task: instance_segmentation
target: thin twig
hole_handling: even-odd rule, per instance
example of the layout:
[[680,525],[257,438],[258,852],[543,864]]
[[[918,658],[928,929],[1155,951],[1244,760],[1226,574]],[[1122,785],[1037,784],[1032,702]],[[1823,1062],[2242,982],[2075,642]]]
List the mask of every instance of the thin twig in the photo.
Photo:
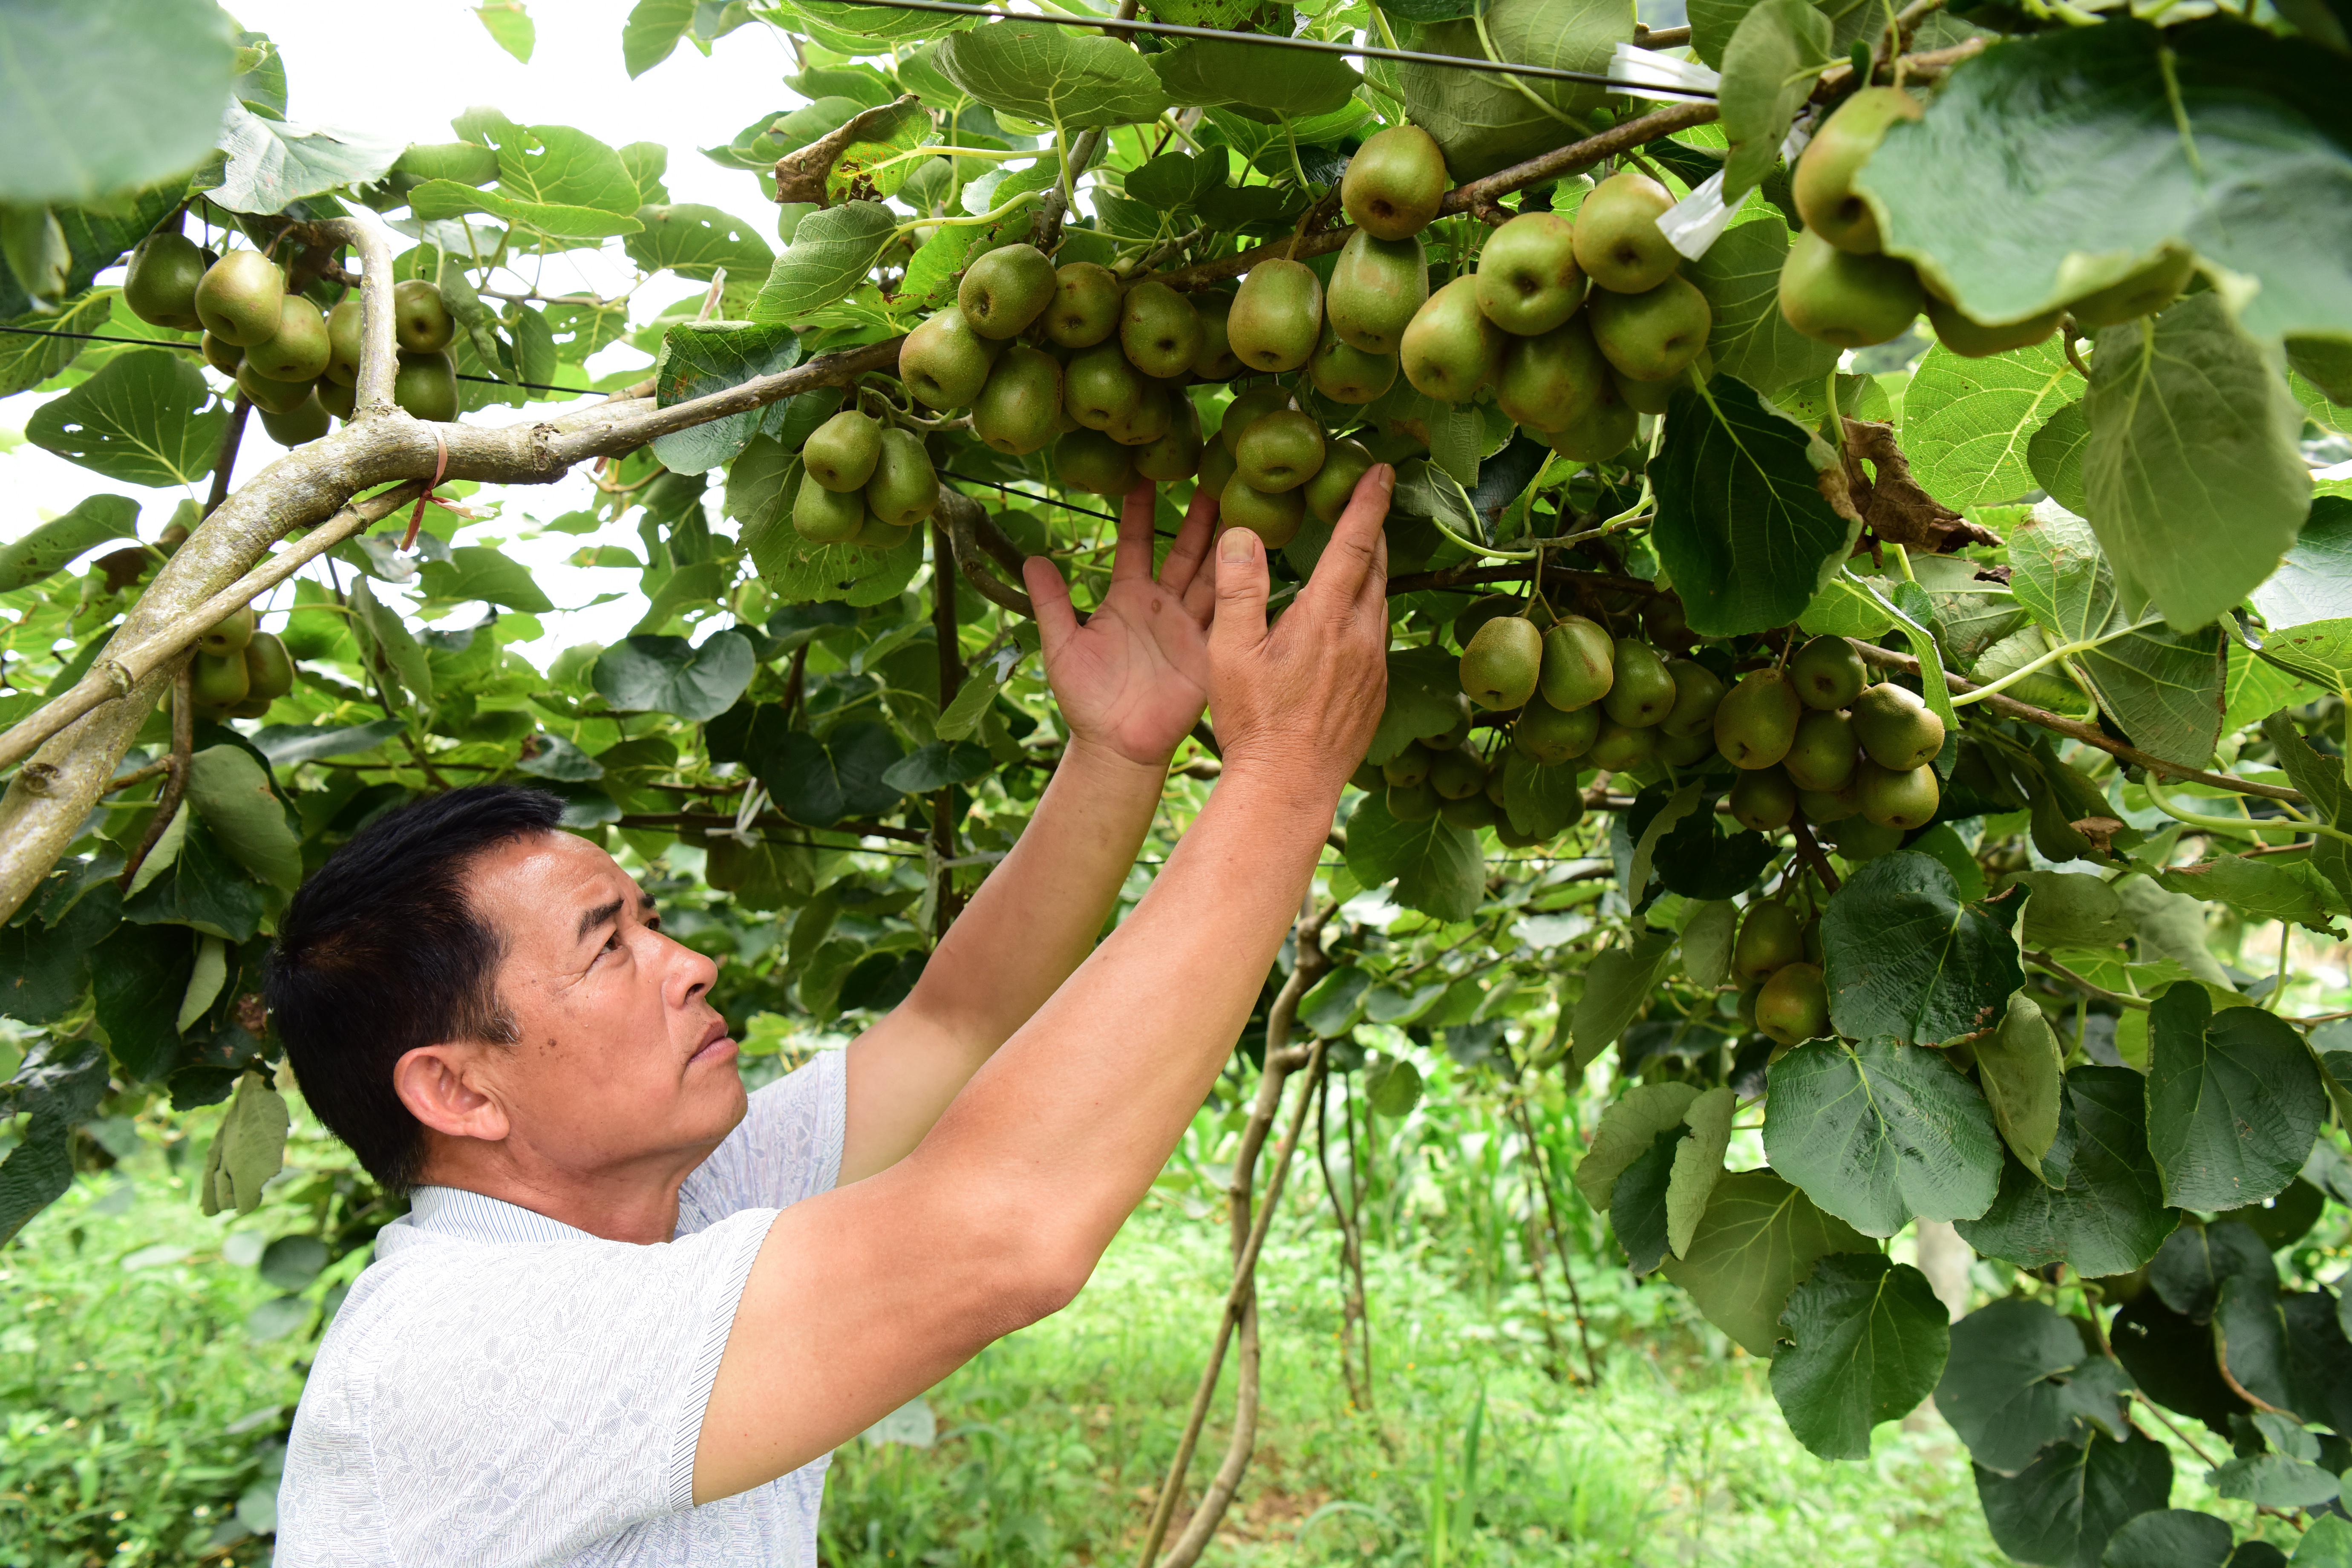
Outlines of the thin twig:
[[164,763],[166,782],[157,796],[152,816],[140,843],[118,879],[118,886],[127,894],[140,870],[176,815],[186,791],[193,750],[194,710],[192,692],[193,657],[187,658],[174,677],[172,696],[172,749]]

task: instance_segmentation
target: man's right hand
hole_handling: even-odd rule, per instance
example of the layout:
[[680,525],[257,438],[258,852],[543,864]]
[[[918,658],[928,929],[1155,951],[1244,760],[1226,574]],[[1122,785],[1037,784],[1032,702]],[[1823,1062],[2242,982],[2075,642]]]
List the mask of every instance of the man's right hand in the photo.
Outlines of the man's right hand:
[[1385,702],[1387,545],[1382,529],[1394,486],[1394,468],[1380,463],[1364,473],[1307,583],[1270,630],[1265,617],[1270,579],[1263,542],[1247,529],[1227,528],[1218,541],[1215,557],[1215,605],[1210,631],[1211,717],[1229,770],[1282,771],[1295,780],[1327,787],[1331,796],[1362,760]]

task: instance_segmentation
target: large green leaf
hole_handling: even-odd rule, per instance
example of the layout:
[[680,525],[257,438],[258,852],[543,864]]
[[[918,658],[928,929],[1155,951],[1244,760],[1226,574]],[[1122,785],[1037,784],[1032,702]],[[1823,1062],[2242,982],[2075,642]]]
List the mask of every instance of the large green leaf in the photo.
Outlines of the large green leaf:
[[1367,795],[1349,819],[1346,857],[1350,872],[1368,889],[1394,880],[1397,903],[1452,921],[1467,920],[1475,913],[1485,893],[1483,862],[1476,836],[1433,817],[1423,822],[1400,822],[1388,810],[1383,796]]
[[2346,900],[2311,860],[2303,858],[2223,856],[2214,859],[2155,873],[2164,888],[2208,902],[2221,902],[2254,921],[2288,920],[2333,936],[2332,915],[2342,910]]
[[[70,257],[64,289],[66,312],[75,310],[71,299],[89,288],[98,274],[114,265],[126,251],[165,219],[185,192],[182,182],[171,181],[116,196],[97,206],[53,208],[52,213],[65,237]],[[103,331],[93,325],[72,327],[55,314],[31,324],[19,321],[34,309],[13,269],[0,265],[0,320],[58,330]],[[123,311],[111,331],[134,335],[163,334],[166,330],[150,326]],[[110,300],[119,296],[119,289],[103,290]],[[104,319],[86,316],[88,322]],[[24,340],[37,344],[45,340]]]
[[2036,487],[2028,465],[2028,446],[2043,421],[2073,396],[2073,370],[2054,338],[2029,347],[1985,358],[1965,358],[1938,344],[1929,349],[1905,391],[1902,444],[1916,479],[1945,505],[1960,510],[2011,500]]
[[2147,1144],[2163,1178],[2165,1200],[2175,1206],[2210,1210],[2240,1208],[2274,1196],[2299,1174],[2328,1109],[2320,1077],[2308,1049],[2289,1024],[2257,1007],[2229,1007],[2216,1013],[2202,985],[2185,982],[2169,987],[2150,1008],[2151,1053],[2147,1086]]
[[940,42],[931,63],[958,87],[996,110],[1071,131],[1153,120],[1169,104],[1168,97],[1151,66],[1127,43],[1040,23],[1006,21],[957,33]]
[[[665,407],[789,369],[799,362],[803,345],[790,329],[782,325],[717,321],[675,324],[666,331],[655,369],[657,405]],[[755,408],[656,437],[652,445],[655,455],[672,471],[699,474],[734,458],[770,418],[781,420],[785,410],[778,404]]]
[[2101,1559],[2102,1568],[2223,1568],[2231,1555],[2233,1540],[2229,1523],[2212,1515],[2191,1510],[2166,1509],[2144,1513],[2127,1521],[2111,1536]]
[[667,268],[684,278],[708,281],[723,267],[732,281],[741,282],[765,275],[773,259],[773,248],[750,225],[717,208],[698,204],[645,205],[636,212],[643,229],[628,237],[625,243],[629,258],[646,271]]
[[1171,101],[1190,106],[1239,105],[1273,114],[1297,117],[1331,112],[1348,103],[1362,79],[1341,58],[1240,41],[1204,40],[1182,43],[1149,59]]
[[2252,590],[2249,597],[2269,628],[2275,631],[2315,622],[2352,618],[2352,496],[2325,495],[2315,497],[2294,546],[2288,550],[2275,573]]
[[404,150],[404,141],[358,132],[311,127],[289,121],[265,120],[232,99],[221,128],[219,145],[226,159],[208,194],[222,205],[239,213],[275,214],[295,202],[337,189],[373,183],[390,170]]
[[[25,332],[0,332],[0,398],[28,390],[65,369],[82,352],[83,343],[75,338],[38,335],[45,333],[94,333],[106,331],[120,290],[109,288],[90,290],[78,298],[64,300],[54,313],[35,312],[1,324],[26,329]],[[13,281],[13,273],[0,266],[0,277]]]
[[1572,1019],[1573,1065],[1579,1071],[1618,1038],[1648,1001],[1674,951],[1675,934],[1643,928],[1638,935],[1596,956],[1586,968],[1583,990],[1575,1006]]
[[2297,445],[2303,418],[2266,346],[2236,320],[2219,292],[2186,297],[2158,316],[2102,330],[2084,401],[2090,433],[2084,453],[2084,488],[2092,523],[2131,596],[2149,600],[2175,627],[2200,628],[2236,605],[2273,571],[2294,541],[2310,506],[2311,479]]
[[1572,1177],[1580,1192],[1598,1213],[1608,1213],[1619,1176],[1664,1131],[1683,1125],[1685,1114],[1699,1095],[1692,1085],[1670,1081],[1653,1084],[1634,1084],[1602,1111],[1584,1158],[1577,1164]]
[[1992,1302],[1951,1326],[1952,1355],[1935,1393],[1937,1408],[1966,1445],[1977,1465],[2006,1476],[2018,1475],[2050,1442],[2082,1442],[2093,1426],[2116,1438],[2125,1433],[2128,1377],[2117,1364],[2088,1349],[2076,1325],[2042,1300],[2011,1296]]
[[1980,1502],[1994,1542],[2016,1561],[2054,1568],[2098,1568],[2109,1538],[2129,1520],[2166,1506],[2171,1489],[2172,1466],[2167,1448],[2136,1431],[2120,1442],[2093,1433],[2084,1443],[2053,1445],[2020,1475],[2010,1479],[1979,1466],[1973,1467]]
[[2086,521],[2044,502],[2011,536],[2013,593],[2054,645],[2090,645],[2072,659],[2110,716],[2143,749],[2196,765],[2209,760],[2220,735],[2226,698],[2223,639],[2218,628],[2179,633],[2150,615],[2136,617],[2126,612],[2108,552]]
[[1795,117],[1811,93],[1820,71],[1832,59],[1832,23],[1810,0],[1759,0],[1739,21],[1723,52],[1717,99],[1721,125],[1730,142],[1720,195],[1727,204],[1736,204],[1760,182],[1780,158],[1780,148]]
[[1779,216],[1768,211],[1735,224],[1699,258],[1685,263],[1681,271],[1707,300],[1714,315],[1707,345],[1719,373],[1770,395],[1792,385],[1811,385],[1822,381],[1838,363],[1839,349],[1798,332],[1779,310],[1779,277],[1790,246],[1789,231]]
[[1817,1205],[1869,1236],[1891,1237],[1914,1216],[1943,1220],[1973,1219],[1984,1214],[1996,1196],[2001,1166],[2001,1140],[1990,1105],[1964,1074],[1937,1052],[1882,1036],[1853,1047],[1838,1040],[1809,1041],[1770,1066],[1763,1136],[1766,1152],[1775,1170],[1800,1185]]
[[36,204],[89,201],[185,171],[202,161],[212,143],[234,79],[234,31],[214,0],[148,0],[132,14],[80,0],[15,0],[0,11],[0,144],[9,148],[5,173],[0,173],[0,203]]
[[1514,750],[1507,752],[1504,759],[1504,811],[1516,832],[1540,839],[1551,838],[1581,818],[1584,804],[1580,775],[1572,764],[1543,765]]
[[13,1238],[30,1216],[64,1194],[73,1182],[74,1167],[71,1130],[88,1121],[110,1087],[107,1057],[95,1043],[82,1040],[39,1039],[4,1088],[0,1106],[10,1117],[25,1116],[20,1140],[0,1163],[0,1245]]
[[[1497,75],[1415,63],[1398,66],[1394,77],[1410,122],[1427,130],[1444,152],[1449,171],[1457,181],[1473,179],[1561,144],[1607,100],[1596,86]],[[1633,18],[1629,7],[1601,0],[1491,0],[1482,6],[1484,29],[1469,18],[1442,21],[1408,35],[1412,47],[1428,52],[1506,60],[1601,74],[1608,71],[1614,46],[1632,41]]]
[[750,313],[757,322],[795,322],[847,296],[862,282],[897,232],[897,218],[878,202],[854,201],[808,215],[795,229],[790,245],[777,256]]
[[2030,1269],[2066,1261],[2086,1279],[2130,1273],[2155,1256],[2178,1223],[2178,1212],[2165,1206],[2160,1178],[2147,1148],[2143,1080],[2129,1068],[2084,1066],[2067,1072],[2057,1134],[2043,1158],[2041,1179],[2012,1158],[2004,1164],[1999,1194],[1981,1218],[1958,1224],[1959,1234],[1979,1252]]
[[1878,211],[1888,250],[1913,261],[1971,315],[1986,321],[2020,321],[2124,279],[2172,242],[2261,285],[2244,307],[2251,332],[2352,335],[2352,279],[2341,260],[2352,248],[2352,135],[2336,56],[2227,18],[2162,29],[2144,23],[2047,32],[2007,41],[1957,68],[1922,122],[1895,126],[1857,182]]
[[1962,901],[1950,870],[1927,855],[1901,851],[1865,863],[1831,899],[1822,920],[1832,1017],[1840,1034],[1859,1039],[1885,1035],[1934,1046],[1990,1030],[2003,1017],[2007,998],[2024,984],[2015,942],[2000,922],[1978,906]]
[[256,878],[291,892],[303,879],[300,844],[261,762],[242,745],[218,744],[195,752],[191,760],[187,798],[230,857]]
[[1976,1042],[1975,1050],[1980,1085],[2007,1146],[2018,1161],[2040,1177],[2042,1160],[2057,1136],[2063,1085],[2063,1048],[2039,1005],[2021,991],[2010,998],[2001,1026]]
[[80,1001],[89,984],[90,950],[110,934],[120,920],[121,898],[112,884],[102,884],[52,923],[34,919],[0,929],[0,1013],[26,1023],[45,1023],[64,1016]]
[[194,485],[212,470],[228,418],[226,411],[216,406],[203,373],[187,355],[160,349],[133,351],[112,360],[89,380],[34,409],[25,433],[37,445],[120,482],[159,488]]
[[813,826],[829,826],[845,817],[874,816],[892,809],[903,793],[885,778],[903,756],[891,732],[877,723],[855,722],[842,725],[822,739],[800,730],[782,734],[750,760],[780,811],[793,820]]
[[[1721,69],[1725,63],[1725,53],[1740,23],[1758,0],[1691,0],[1686,9],[1692,30],[1691,47],[1703,62]],[[1883,25],[1884,17],[1864,0],[1823,0],[1819,8],[1833,26],[1832,50],[1842,55],[1853,42]]]
[[1652,539],[1682,598],[1692,630],[1709,636],[1741,635],[1787,624],[1802,612],[1851,550],[1860,525],[1840,516],[1820,490],[1821,473],[1833,459],[1822,443],[1736,378],[1719,375],[1703,388],[1683,387],[1673,394],[1663,446],[1648,469],[1658,504]]
[[1793,1291],[1780,1319],[1789,1342],[1773,1356],[1769,1384],[1793,1434],[1817,1457],[1831,1459],[1868,1458],[1873,1426],[1907,1414],[1935,1388],[1944,1371],[1951,1342],[1947,1310],[1918,1269],[1871,1253],[1825,1257]]
[[1872,1244],[1842,1221],[1820,1212],[1804,1194],[1769,1170],[1727,1173],[1719,1179],[1685,1254],[1662,1260],[1663,1273],[1688,1294],[1706,1319],[1753,1355],[1771,1357],[1780,1338],[1780,1318],[1791,1292],[1826,1254],[1867,1251]]
[[112,494],[89,496],[64,513],[36,527],[0,548],[0,593],[9,593],[47,578],[100,544],[111,540],[135,538],[139,504],[130,498]]
[[448,561],[426,561],[420,568],[420,578],[432,599],[455,601],[478,601],[537,615],[551,612],[555,606],[537,583],[529,567],[488,545],[459,545],[450,550]]
[[1612,1229],[1627,1256],[1630,1271],[1637,1277],[1653,1272],[1666,1254],[1669,1236],[1668,1193],[1679,1150],[1688,1140],[1688,1129],[1678,1124],[1656,1133],[1648,1148],[1641,1152],[1618,1177],[1612,1193],[1609,1212]]
[[1717,1185],[1724,1175],[1724,1162],[1738,1100],[1728,1086],[1717,1086],[1703,1091],[1684,1112],[1684,1121],[1692,1132],[1677,1148],[1665,1200],[1669,1247],[1677,1258],[1686,1253]]
[[[2305,738],[2284,710],[2265,718],[2261,728],[2294,787],[2306,796],[2309,809],[2338,827],[2352,815],[2352,788],[2347,788],[2342,765],[2334,759],[2322,757]],[[2310,862],[2342,899],[2352,907],[2352,846],[2336,837],[2316,837],[2310,853]]]
[[710,720],[732,706],[747,687],[757,666],[751,642],[740,631],[720,630],[695,647],[680,637],[632,636],[604,649],[596,659],[592,679],[595,689],[613,708],[625,711],[659,711],[695,721]]
[[180,1041],[175,1022],[194,963],[195,942],[189,930],[175,925],[124,923],[92,952],[91,963],[96,1017],[106,1032],[113,1059],[132,1081],[152,1081],[175,1066]]
[[694,24],[698,0],[638,0],[624,25],[622,41],[625,69],[633,79],[667,59]]

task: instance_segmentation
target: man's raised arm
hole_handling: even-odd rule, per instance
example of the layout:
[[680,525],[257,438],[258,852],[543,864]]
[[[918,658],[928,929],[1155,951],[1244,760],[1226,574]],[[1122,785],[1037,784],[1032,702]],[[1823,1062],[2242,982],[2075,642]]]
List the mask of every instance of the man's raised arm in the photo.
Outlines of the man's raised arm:
[[1208,693],[1213,574],[1206,564],[1213,496],[1199,493],[1160,573],[1152,573],[1154,490],[1147,483],[1125,498],[1109,590],[1084,629],[1077,625],[1066,588],[1048,560],[1033,558],[1024,573],[1038,609],[1045,668],[1056,696],[1068,743],[1024,832],[935,951],[910,996],[852,1046],[841,1181],[848,1184],[889,1166],[913,1149],[983,1062],[1066,981],[1092,948],[1145,836],[1163,790],[1169,756],[1199,718]]
[[693,1469],[698,1503],[757,1486],[822,1455],[940,1379],[991,1341],[1066,1303],[1150,1185],[1227,1059],[1310,879],[1345,778],[1360,759],[1384,700],[1385,542],[1380,532],[1394,476],[1384,465],[1366,475],[1310,582],[1271,632],[1265,622],[1269,583],[1262,542],[1238,528],[1219,540],[1209,650],[1210,700],[1226,758],[1213,795],[1135,912],[990,1059],[910,1155],[878,1174],[800,1204],[778,1216],[751,1269],[707,1408]]

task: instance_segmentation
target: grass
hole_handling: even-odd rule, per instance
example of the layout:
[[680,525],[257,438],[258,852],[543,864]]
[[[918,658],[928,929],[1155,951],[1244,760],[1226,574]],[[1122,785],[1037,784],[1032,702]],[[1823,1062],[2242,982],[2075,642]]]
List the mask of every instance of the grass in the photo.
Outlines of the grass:
[[[1599,1221],[1569,1198],[1579,1279],[1603,1362],[1599,1389],[1553,1378],[1542,1300],[1517,1268],[1505,1195],[1524,1191],[1498,1138],[1439,1119],[1438,1100],[1410,1126],[1383,1123],[1367,1260],[1376,1356],[1372,1409],[1351,1409],[1339,1372],[1337,1243],[1311,1164],[1293,1183],[1261,1270],[1265,1405],[1256,1460],[1204,1562],[1227,1565],[1605,1563],[1899,1568],[1996,1563],[1958,1444],[1932,1415],[1883,1428],[1868,1465],[1816,1461],[1786,1433],[1759,1364],[1694,1318],[1678,1291],[1626,1276]],[[81,1178],[0,1260],[0,1568],[265,1561],[278,1462],[310,1344],[310,1323],[254,1270],[262,1239],[314,1223],[288,1187],[247,1220],[198,1216],[188,1181],[215,1112],[142,1122],[120,1165]],[[823,1521],[824,1561],[834,1568],[1130,1562],[1191,1398],[1226,1275],[1224,1225],[1208,1201],[1232,1120],[1213,1110],[1072,1309],[991,1349],[930,1394],[939,1434],[931,1447],[860,1439],[836,1458]],[[1231,1373],[1192,1473],[1190,1503],[1223,1453]],[[305,1130],[293,1154],[314,1172],[333,1166],[337,1151]],[[304,1290],[314,1302],[351,1272],[339,1263]]]

